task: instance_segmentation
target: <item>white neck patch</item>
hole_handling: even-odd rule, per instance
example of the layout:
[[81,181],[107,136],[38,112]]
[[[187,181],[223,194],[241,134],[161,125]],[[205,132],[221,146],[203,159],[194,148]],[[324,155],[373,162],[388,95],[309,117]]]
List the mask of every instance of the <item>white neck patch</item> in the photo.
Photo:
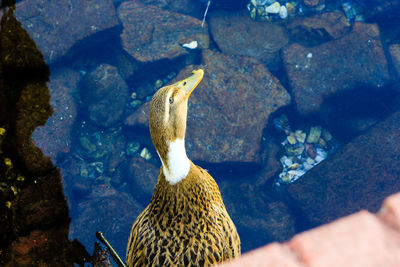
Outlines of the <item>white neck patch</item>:
[[167,181],[172,185],[176,184],[184,179],[188,174],[190,170],[190,161],[187,156],[186,153],[184,139],[177,139],[172,142],[168,142],[169,147],[167,157],[167,162],[168,168],[167,168],[161,158],[163,165],[163,172]]

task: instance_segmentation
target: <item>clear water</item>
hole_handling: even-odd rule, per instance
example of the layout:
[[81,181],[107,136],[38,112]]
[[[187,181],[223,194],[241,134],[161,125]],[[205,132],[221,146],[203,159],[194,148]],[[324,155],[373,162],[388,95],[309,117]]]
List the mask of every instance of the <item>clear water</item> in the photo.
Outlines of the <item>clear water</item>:
[[[63,112],[57,106],[52,122],[73,119],[65,134],[67,146],[57,154],[51,154],[51,144],[45,150],[50,155],[63,174],[65,192],[70,208],[71,224],[70,239],[76,238],[83,243],[89,252],[93,252],[93,244],[96,240],[95,232],[101,230],[123,258],[131,225],[141,210],[149,203],[151,194],[132,181],[132,160],[137,159],[156,170],[161,164],[151,143],[147,128],[128,127],[124,121],[150,98],[155,89],[161,85],[170,82],[187,63],[181,59],[157,64],[155,69],[150,65],[133,64],[132,75],[124,76],[124,72],[129,71],[129,61],[126,66],[119,57],[124,56],[134,62],[123,50],[120,37],[121,25],[109,30],[97,33],[96,37],[90,36],[74,44],[65,56],[50,64],[51,72],[50,88],[60,90],[59,78],[67,69],[75,73],[76,82],[67,79],[63,81],[68,89],[65,97],[69,98]],[[312,227],[294,210],[288,209],[296,220],[294,229],[279,237],[269,233],[263,233],[263,225],[271,223],[271,216],[267,219],[262,216],[262,209],[287,209],[284,205],[280,206],[285,185],[276,186],[281,168],[271,172],[267,178],[259,177],[268,164],[263,166],[233,162],[214,164],[202,161],[196,163],[208,169],[219,185],[228,210],[237,224],[244,252],[270,242],[287,240],[295,233]],[[348,124],[344,123],[349,114],[358,114],[360,118],[370,119],[372,125],[382,120],[398,109],[398,84],[391,89],[380,92],[362,84],[353,91],[338,94],[329,99],[327,106],[331,108],[330,117],[298,117],[293,103],[280,109],[272,115],[264,131],[262,146],[268,148],[271,142],[278,146],[277,160],[286,153],[279,144],[287,138],[284,133],[273,126],[273,120],[283,114],[287,115],[292,129],[302,129],[306,131],[312,126],[320,125],[329,129],[336,142],[335,147],[342,146],[364,131],[356,130]],[[109,125],[100,126],[91,119],[88,110],[95,99],[85,92],[84,78],[101,64],[113,65],[127,86],[127,93],[120,96],[126,98],[119,119]],[[399,42],[399,31],[393,27],[396,20],[391,19],[387,21],[372,18],[372,22],[378,23],[382,33],[382,40],[385,47],[394,42]],[[246,10],[247,1],[232,1],[231,5],[225,1],[211,1],[211,12],[217,12],[240,8]],[[363,20],[362,12],[355,9],[363,5],[363,1],[347,1],[344,10],[351,24],[356,20]],[[282,66],[271,71],[292,94],[285,71]],[[343,11],[342,1],[326,1],[326,5]],[[197,12],[200,22],[207,3],[202,3]],[[313,15],[314,10],[303,7],[301,16]],[[45,143],[41,136],[35,133],[36,142],[40,144]],[[64,124],[47,122],[47,129]],[[281,18],[274,16],[270,19],[275,23],[280,23]],[[142,186],[148,188],[154,184],[154,180]],[[217,44],[211,43],[211,49],[218,51]],[[145,148],[151,156],[145,160]],[[201,62],[201,57],[189,62]],[[246,222],[251,222],[254,227],[246,226]],[[116,7],[123,1],[114,1]],[[173,4],[165,7],[174,10]],[[358,17],[353,12],[360,12]],[[280,223],[275,223],[277,230]],[[56,106],[60,102],[52,102]],[[61,139],[63,134],[57,134]],[[278,221],[283,218],[274,218]]]

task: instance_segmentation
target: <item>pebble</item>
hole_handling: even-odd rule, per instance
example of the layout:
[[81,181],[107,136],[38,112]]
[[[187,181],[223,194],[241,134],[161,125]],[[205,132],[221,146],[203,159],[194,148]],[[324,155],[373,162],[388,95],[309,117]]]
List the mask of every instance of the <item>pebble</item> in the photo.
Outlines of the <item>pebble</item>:
[[147,148],[143,148],[140,154],[141,157],[147,160],[149,160],[153,157],[152,156],[148,149]]
[[280,12],[280,8],[281,6],[279,2],[276,2],[267,7],[266,8],[265,10],[267,13],[276,14]]
[[329,142],[332,138],[332,136],[329,131],[328,131],[324,129],[322,132],[322,135],[323,139]]
[[289,169],[294,170],[298,169],[299,168],[299,164],[297,163],[295,163],[291,165],[290,164]]
[[301,155],[303,152],[305,148],[304,149],[304,145],[297,143],[297,145],[287,146],[285,148],[288,155]]
[[291,166],[293,163],[293,162],[290,158],[286,158],[283,162],[283,164],[287,166]]
[[191,41],[191,42],[183,44],[182,47],[188,48],[189,49],[194,49],[198,47],[198,42],[196,41]]
[[309,162],[304,162],[303,164],[303,168],[307,171],[313,168],[313,165],[308,163]]
[[140,149],[140,144],[137,142],[132,142],[128,143],[126,148],[126,152],[128,156],[133,156],[137,151],[138,153],[139,147]]
[[298,142],[303,143],[304,143],[306,138],[306,134],[301,130],[296,130],[295,132],[295,136]]
[[288,12],[286,6],[281,6],[279,11],[279,15],[281,19],[286,19],[288,15]]
[[290,142],[288,143],[292,145],[296,143],[296,139],[294,135],[292,134],[288,136],[287,137],[287,141]]
[[310,131],[307,137],[307,143],[317,143],[321,135],[321,127],[317,126],[316,127],[312,127],[311,126]]
[[285,4],[287,11],[288,15],[294,15],[296,10],[294,6],[290,3],[286,3],[286,6]]

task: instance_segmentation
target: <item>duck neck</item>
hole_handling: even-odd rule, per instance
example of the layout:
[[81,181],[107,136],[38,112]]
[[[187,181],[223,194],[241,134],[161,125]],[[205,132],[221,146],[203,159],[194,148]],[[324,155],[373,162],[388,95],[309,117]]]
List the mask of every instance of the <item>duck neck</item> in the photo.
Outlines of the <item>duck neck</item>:
[[162,167],[165,178],[171,185],[177,184],[178,183],[187,177],[188,173],[189,173],[191,164],[189,159],[186,154],[185,145],[184,139],[176,139],[173,141],[167,141],[167,146],[166,155],[159,155],[162,162]]

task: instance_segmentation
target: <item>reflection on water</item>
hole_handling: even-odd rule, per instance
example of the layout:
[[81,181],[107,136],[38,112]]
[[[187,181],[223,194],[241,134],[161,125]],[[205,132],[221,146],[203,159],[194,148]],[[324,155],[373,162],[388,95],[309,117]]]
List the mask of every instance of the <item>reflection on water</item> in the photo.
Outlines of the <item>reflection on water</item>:
[[50,95],[46,83],[49,79],[49,70],[40,51],[18,21],[14,18],[14,7],[2,10],[0,41],[1,50],[0,65],[1,80],[0,101],[1,110],[0,117],[0,220],[1,224],[0,233],[0,262],[1,266],[38,265],[46,264],[53,265],[71,265],[75,262],[83,265],[84,258],[89,259],[88,254],[79,242],[75,240],[70,242],[68,238],[69,226],[68,209],[62,188],[60,172],[42,153],[32,142],[31,135],[35,128],[45,123],[52,113],[52,109],[49,102]]
[[[16,90],[3,90],[0,95],[1,127],[7,130],[6,140],[1,139],[2,159],[9,157],[16,166],[24,166],[21,173],[2,165],[0,170],[31,179],[53,167],[28,140],[17,136],[30,136],[36,125],[40,125],[33,134],[34,143],[60,168],[71,219],[69,237],[78,239],[89,251],[93,251],[96,231],[101,230],[121,256],[125,255],[126,244],[132,222],[150,201],[160,164],[150,140],[148,129],[148,101],[158,88],[202,65],[206,72],[203,82],[190,100],[187,144],[188,156],[210,171],[219,184],[226,206],[239,231],[244,252],[269,242],[287,240],[297,233],[329,220],[325,218],[315,219],[308,211],[314,207],[305,190],[301,190],[303,180],[320,187],[314,189],[329,208],[331,199],[323,198],[325,190],[357,186],[340,180],[353,167],[348,158],[337,159],[340,170],[332,181],[323,182],[311,174],[328,166],[331,155],[320,151],[330,151],[337,144],[323,144],[329,135],[343,147],[338,153],[347,149],[355,137],[366,134],[398,109],[399,99],[398,76],[400,57],[400,29],[394,15],[400,4],[395,1],[290,1],[293,11],[286,1],[251,1],[251,6],[246,10],[247,1],[212,1],[205,27],[200,26],[206,4],[199,1],[122,1],[100,0],[94,5],[89,1],[75,0],[64,3],[24,0],[17,3],[16,16],[41,51],[50,68],[50,82],[44,69],[42,56],[36,52],[36,46],[30,41],[28,46],[2,47],[3,51],[11,51],[2,56],[4,85],[8,80]],[[289,173],[300,170],[304,172],[294,184],[274,186],[280,175],[287,180]],[[291,130],[287,133],[275,127],[282,114],[286,114]],[[279,5],[279,12],[264,13],[267,3]],[[327,158],[314,169],[311,162],[320,154]],[[300,144],[302,149],[300,158],[287,154]],[[310,142],[306,140],[312,131],[323,137]],[[1,43],[5,43],[6,22],[3,17]],[[46,121],[50,108],[48,104],[49,91],[53,115]],[[31,104],[20,111],[10,105]],[[189,48],[183,45],[197,40],[197,47]],[[337,209],[336,216],[343,216],[348,211]],[[8,62],[22,63],[11,70]],[[19,69],[30,82],[20,80]],[[356,149],[363,151],[367,145],[361,142]],[[305,193],[299,200],[293,191]],[[65,212],[65,202],[57,207]],[[357,209],[371,207],[354,204]],[[15,55],[30,55],[25,58],[15,58]],[[357,161],[363,169],[371,168]],[[50,219],[61,215],[50,213]],[[14,48],[29,50],[12,52]],[[384,133],[391,136],[395,130]],[[20,40],[30,39],[19,35]],[[12,141],[14,146],[5,146]]]

